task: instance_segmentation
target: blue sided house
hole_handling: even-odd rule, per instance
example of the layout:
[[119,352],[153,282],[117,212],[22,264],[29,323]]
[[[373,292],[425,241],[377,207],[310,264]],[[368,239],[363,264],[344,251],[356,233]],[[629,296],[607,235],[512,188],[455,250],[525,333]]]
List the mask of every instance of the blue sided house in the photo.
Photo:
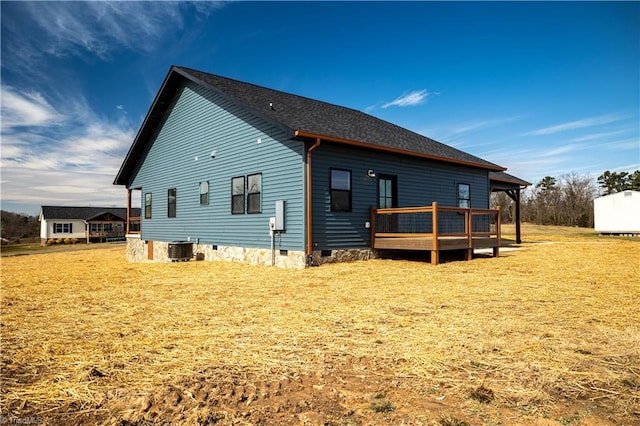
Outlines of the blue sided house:
[[141,214],[127,214],[127,258],[132,261],[166,261],[187,255],[209,260],[226,260],[290,267],[302,267],[343,260],[366,259],[404,250],[425,251],[436,265],[443,250],[459,250],[470,260],[475,249],[491,248],[497,256],[500,243],[500,211],[489,209],[490,191],[506,191],[519,204],[520,189],[528,183],[505,173],[505,168],[359,111],[175,65],[169,71],[113,183],[127,187],[127,209],[132,212],[132,197],[140,197]]

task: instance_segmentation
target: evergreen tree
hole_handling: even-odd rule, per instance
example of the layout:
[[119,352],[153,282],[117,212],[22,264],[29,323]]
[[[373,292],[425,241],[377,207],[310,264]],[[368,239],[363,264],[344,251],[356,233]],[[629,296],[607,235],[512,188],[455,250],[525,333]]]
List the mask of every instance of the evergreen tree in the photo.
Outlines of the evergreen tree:
[[624,172],[616,173],[618,172],[611,172],[607,170],[603,174],[598,177],[598,184],[603,190],[605,196],[613,193],[620,192],[627,190],[640,190],[640,169],[632,173]]

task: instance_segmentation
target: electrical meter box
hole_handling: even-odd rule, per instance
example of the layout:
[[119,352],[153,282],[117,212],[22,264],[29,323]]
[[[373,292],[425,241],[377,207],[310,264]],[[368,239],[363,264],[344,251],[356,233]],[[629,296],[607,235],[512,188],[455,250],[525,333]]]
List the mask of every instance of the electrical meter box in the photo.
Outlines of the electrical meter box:
[[285,200],[279,200],[275,202],[275,224],[274,231],[285,231],[285,207],[286,205]]

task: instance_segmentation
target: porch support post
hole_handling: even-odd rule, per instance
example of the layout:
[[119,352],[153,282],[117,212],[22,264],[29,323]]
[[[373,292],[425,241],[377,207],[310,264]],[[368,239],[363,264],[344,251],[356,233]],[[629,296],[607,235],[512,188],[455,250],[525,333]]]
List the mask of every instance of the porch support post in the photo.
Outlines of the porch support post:
[[433,238],[431,254],[431,264],[436,266],[439,262],[438,237],[438,221],[437,202],[433,200],[432,205],[432,232]]
[[500,206],[497,206],[497,217],[496,221],[497,231],[497,238],[496,247],[493,248],[493,253],[494,257],[498,257],[499,255],[499,250],[501,242],[501,210]]
[[522,241],[521,238],[521,206],[520,187],[515,192],[516,216],[515,220],[516,236],[516,243],[520,245]]
[[132,191],[129,187],[127,190],[127,201],[126,220],[125,235],[129,234],[130,232],[130,227],[131,207],[131,201]]
[[517,244],[521,244],[522,240],[521,239],[521,199],[520,194],[521,190],[519,187],[518,189],[505,191],[508,196],[514,201],[515,205],[515,219],[516,241]]
[[375,249],[375,245],[376,215],[377,215],[376,208],[372,205],[370,208],[371,213],[370,226],[371,227],[370,231],[371,249]]
[[469,208],[465,213],[465,226],[467,235],[468,243],[468,247],[466,251],[466,260],[472,260],[473,256],[473,235],[472,222],[473,224],[472,217],[473,217],[472,210]]

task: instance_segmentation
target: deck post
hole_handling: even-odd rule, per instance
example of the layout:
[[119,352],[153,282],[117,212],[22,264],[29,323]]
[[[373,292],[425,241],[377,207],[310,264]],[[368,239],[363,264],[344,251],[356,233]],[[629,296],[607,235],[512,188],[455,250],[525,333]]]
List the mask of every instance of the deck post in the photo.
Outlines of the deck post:
[[472,260],[473,256],[473,237],[472,220],[473,214],[470,208],[465,211],[465,230],[467,235],[468,243],[468,247],[465,254],[465,260]]
[[496,221],[497,231],[497,243],[496,247],[493,248],[493,256],[498,258],[499,254],[499,250],[501,243],[501,213],[500,206],[497,206],[497,217]]
[[438,221],[437,202],[433,200],[432,205],[432,226],[433,244],[431,252],[431,264],[436,265],[439,263],[438,236]]
[[376,209],[373,205],[370,207],[371,213],[370,226],[370,230],[371,248],[375,250],[375,240],[376,220]]

